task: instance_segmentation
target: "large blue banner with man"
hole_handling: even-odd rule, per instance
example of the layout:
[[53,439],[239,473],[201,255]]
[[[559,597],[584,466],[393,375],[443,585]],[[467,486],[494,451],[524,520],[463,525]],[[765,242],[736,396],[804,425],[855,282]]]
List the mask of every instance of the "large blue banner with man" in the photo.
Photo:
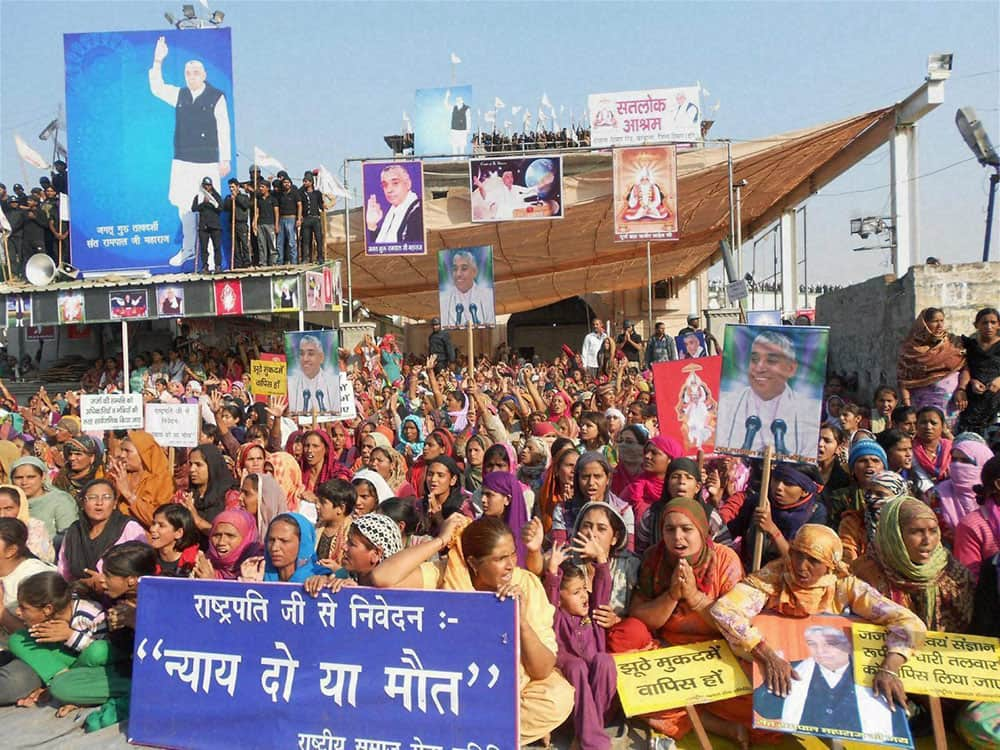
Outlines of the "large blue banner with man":
[[462,155],[471,153],[471,138],[474,127],[473,116],[474,109],[473,88],[467,84],[445,88],[417,89],[415,95],[414,154],[420,156]]
[[362,747],[431,750],[495,750],[518,747],[517,606],[512,598],[500,603],[494,594],[350,588],[312,598],[297,584],[202,581],[146,577],[140,582],[129,733],[131,742],[177,748],[228,748],[241,747],[353,749]]
[[195,255],[198,244],[198,202],[220,200],[221,189],[235,164],[234,112],[230,29],[220,28],[206,30],[117,32],[64,35],[68,140],[73,159],[69,190],[74,197],[71,230],[72,263],[85,272],[140,269],[160,273],[195,270]]

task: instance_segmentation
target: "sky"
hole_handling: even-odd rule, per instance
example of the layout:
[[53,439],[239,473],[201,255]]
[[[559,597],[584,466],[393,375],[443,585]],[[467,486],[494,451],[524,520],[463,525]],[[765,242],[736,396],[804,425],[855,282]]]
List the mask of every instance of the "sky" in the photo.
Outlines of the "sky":
[[[588,93],[702,84],[704,109],[716,106],[712,138],[754,139],[843,118],[901,101],[924,81],[928,53],[953,52],[954,66],[943,104],[918,123],[921,259],[933,254],[944,262],[969,262],[981,259],[988,191],[988,172],[975,161],[953,123],[957,107],[974,106],[996,145],[1000,142],[1000,6],[997,2],[859,3],[803,2],[796,3],[426,2],[279,2],[272,0],[208,1],[212,8],[222,10],[233,34],[235,127],[240,173],[245,174],[255,145],[281,160],[295,178],[321,163],[338,173],[345,158],[390,156],[381,137],[401,130],[403,110],[412,116],[414,89],[452,84],[451,53],[459,55],[455,82],[473,85],[480,104],[499,96],[509,107],[518,104],[536,108],[544,92],[556,107],[581,112]],[[44,153],[46,145],[35,138],[64,100],[62,33],[168,28],[165,10],[180,18],[180,2],[0,0],[0,181],[22,182],[22,166],[14,148],[15,131]],[[852,250],[873,243],[849,234],[851,217],[889,215],[889,153],[885,145],[806,202],[808,281],[814,283],[849,284],[891,271],[888,250]],[[762,281],[772,274],[772,236],[759,242],[754,276]],[[994,219],[993,259],[1000,259],[999,219]],[[753,238],[745,238],[745,270],[751,270]],[[33,184],[41,173],[25,166]]]

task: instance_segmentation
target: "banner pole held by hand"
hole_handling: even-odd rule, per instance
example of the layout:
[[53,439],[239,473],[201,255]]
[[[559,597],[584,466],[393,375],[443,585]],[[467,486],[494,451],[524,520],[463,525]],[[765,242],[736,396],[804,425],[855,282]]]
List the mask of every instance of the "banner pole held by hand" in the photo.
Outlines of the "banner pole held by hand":
[[[766,445],[763,458],[763,469],[762,478],[757,508],[768,508],[769,504],[768,495],[770,480],[771,470],[774,454],[774,449],[773,445]],[[764,536],[762,531],[758,525],[755,537],[752,564],[752,571],[757,571],[761,566]]]
[[927,697],[929,698],[929,706],[931,715],[934,740],[935,746],[935,750],[948,750],[947,733],[945,728],[940,697],[932,695]]
[[473,379],[474,371],[474,347],[473,324],[471,319],[467,323],[468,341],[468,373],[470,380]]

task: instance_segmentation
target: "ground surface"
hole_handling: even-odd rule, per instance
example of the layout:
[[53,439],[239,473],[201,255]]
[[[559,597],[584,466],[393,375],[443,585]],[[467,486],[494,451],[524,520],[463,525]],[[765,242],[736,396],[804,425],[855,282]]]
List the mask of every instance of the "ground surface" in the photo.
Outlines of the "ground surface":
[[[127,725],[120,725],[89,734],[82,732],[82,721],[90,709],[80,710],[63,719],[55,719],[53,706],[43,706],[31,709],[0,708],[0,746],[6,750],[24,750],[42,748],[65,750],[121,750],[132,747],[126,740]],[[781,745],[767,747],[777,750],[823,750],[824,744],[812,738],[799,740],[791,737]],[[612,750],[647,750],[645,735],[632,730],[628,737],[615,741]],[[699,750],[696,738],[691,733],[677,746],[682,750]],[[734,750],[734,745],[712,736],[713,750]],[[948,737],[948,750],[966,750],[966,746],[954,737]],[[932,750],[933,742],[929,737],[917,742],[918,750]],[[558,736],[552,750],[567,750],[570,744]],[[847,750],[869,750],[875,746],[846,743]]]

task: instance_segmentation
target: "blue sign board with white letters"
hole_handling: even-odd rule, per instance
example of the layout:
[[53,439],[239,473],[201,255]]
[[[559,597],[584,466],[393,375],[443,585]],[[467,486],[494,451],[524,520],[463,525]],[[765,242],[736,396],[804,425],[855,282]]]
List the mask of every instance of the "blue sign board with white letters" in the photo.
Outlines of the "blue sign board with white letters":
[[132,742],[174,748],[298,748],[302,750],[506,750],[518,747],[517,611],[514,600],[499,602],[493,594],[351,588],[313,598],[298,584],[232,582],[145,577],[139,587],[129,738]]

